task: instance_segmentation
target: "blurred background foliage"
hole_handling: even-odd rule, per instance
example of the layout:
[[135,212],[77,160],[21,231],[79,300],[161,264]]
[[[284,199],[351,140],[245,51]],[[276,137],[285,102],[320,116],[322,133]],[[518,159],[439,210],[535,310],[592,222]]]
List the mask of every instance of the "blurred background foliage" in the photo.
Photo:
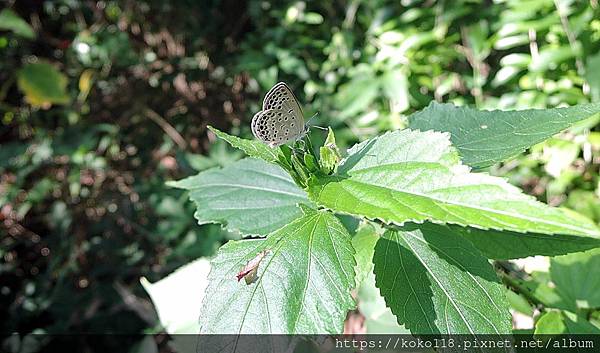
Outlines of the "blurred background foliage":
[[[3,332],[154,332],[158,324],[147,295],[138,282],[141,275],[154,282],[191,260],[213,254],[222,243],[239,235],[226,233],[216,225],[196,226],[192,206],[182,192],[166,187],[164,183],[213,167],[225,165],[241,157],[206,131],[209,124],[237,135],[251,137],[249,123],[265,92],[278,81],[287,81],[303,104],[306,118],[319,111],[315,124],[334,127],[339,145],[345,147],[389,129],[404,128],[407,116],[433,100],[490,109],[544,108],[600,100],[600,8],[598,1],[542,0],[445,1],[381,0],[288,1],[186,0],[56,1],[0,0],[0,243],[0,313]],[[523,156],[491,168],[491,173],[504,176],[544,202],[572,208],[600,222],[599,192],[600,136],[597,119],[591,119],[537,146]],[[316,140],[326,137],[318,130],[312,132]]]

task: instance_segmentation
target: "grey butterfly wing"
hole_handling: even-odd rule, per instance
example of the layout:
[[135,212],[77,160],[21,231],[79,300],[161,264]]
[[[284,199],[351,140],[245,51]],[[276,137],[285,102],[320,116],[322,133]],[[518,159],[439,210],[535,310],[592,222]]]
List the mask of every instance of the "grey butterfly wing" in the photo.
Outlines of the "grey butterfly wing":
[[268,91],[263,101],[263,110],[274,109],[282,110],[303,119],[303,113],[298,101],[288,85],[283,82],[279,82]]
[[281,82],[277,84],[267,93],[263,102],[263,110],[259,112],[253,117],[251,127],[255,136],[272,147],[281,145],[290,141],[300,138],[304,133],[304,122],[302,110],[297,100],[289,87],[285,83]]
[[293,115],[286,111],[278,109],[266,109],[255,114],[252,120],[251,126],[253,134],[260,140],[272,147],[278,146],[297,139],[301,137],[304,133],[303,119]]
[[263,102],[263,110],[274,109],[282,110],[288,114],[292,114],[296,119],[300,119],[300,123],[304,124],[304,114],[296,97],[288,85],[284,82],[279,82],[268,91]]

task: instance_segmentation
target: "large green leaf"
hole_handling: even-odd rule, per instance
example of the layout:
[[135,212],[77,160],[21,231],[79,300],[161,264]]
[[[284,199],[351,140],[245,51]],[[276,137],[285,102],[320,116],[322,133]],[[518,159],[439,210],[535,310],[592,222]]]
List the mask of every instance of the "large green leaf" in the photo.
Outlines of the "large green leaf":
[[600,308],[600,247],[593,250],[556,257],[551,259],[550,273],[550,277],[556,286],[556,290],[564,300],[573,304],[580,308],[587,309]]
[[223,223],[228,230],[240,232],[244,234],[256,234],[265,235],[277,229],[302,215],[301,209],[296,206],[300,203],[311,204],[303,190],[296,186],[291,177],[278,166],[256,159],[248,158],[233,163],[221,169],[211,169],[179,181],[168,183],[172,186],[190,190],[190,199],[195,202],[197,208],[195,216],[200,224],[211,223]]
[[448,134],[430,131],[422,132],[407,129],[388,133],[350,148],[348,157],[339,165],[337,176],[312,179],[308,194],[318,204],[339,212],[379,219],[389,223],[397,223],[431,221],[435,223],[449,223],[479,228],[551,234],[568,234],[600,238],[600,231],[593,222],[580,215],[568,210],[550,207],[525,194],[501,178],[490,176],[484,173],[471,173],[468,167],[460,164],[458,154],[450,145]]
[[552,235],[537,233],[522,233],[509,231],[485,230],[467,227],[452,226],[448,226],[448,231],[454,232],[469,239],[485,256],[491,259],[509,259],[522,258],[537,255],[554,256],[596,248],[600,246],[600,238],[584,236],[563,234],[556,234]]
[[284,157],[283,154],[279,148],[272,148],[257,140],[249,140],[230,135],[210,126],[208,128],[220,138],[226,141],[232,146],[245,152],[248,156],[264,160],[270,163],[276,163]]
[[10,9],[5,9],[0,12],[0,30],[8,30],[13,32],[16,34],[29,39],[35,39],[36,35],[33,29],[29,24]]
[[17,82],[20,89],[25,95],[27,101],[34,106],[47,106],[53,104],[65,104],[69,102],[69,96],[67,95],[66,88],[68,82],[67,77],[50,64],[46,62],[27,64],[27,65],[18,71],[17,76]]
[[575,123],[600,112],[600,104],[586,104],[565,108],[537,110],[505,111],[482,111],[466,107],[457,107],[451,104],[440,104],[433,102],[427,108],[412,115],[409,119],[409,128],[424,131],[429,130],[449,132],[453,144],[458,150],[464,163],[473,167],[482,168],[513,157],[528,148],[569,127]]
[[[342,332],[344,320],[348,311],[355,306],[350,292],[354,285],[354,253],[350,236],[338,219],[328,212],[305,209],[306,215],[262,239],[231,241],[224,245],[211,263],[212,269],[209,278],[209,285],[204,299],[200,321],[202,333],[281,333],[298,334],[337,333]],[[260,252],[267,250],[267,254],[258,267],[258,277],[256,281],[248,285],[243,281],[236,281],[236,273]]]
[[376,284],[400,324],[404,324],[414,334],[455,334],[459,333],[474,334],[507,334],[511,332],[511,320],[503,288],[490,264],[468,241],[454,234],[445,232],[445,228],[428,223],[419,228],[407,226],[400,230],[386,232],[376,245],[374,257]]

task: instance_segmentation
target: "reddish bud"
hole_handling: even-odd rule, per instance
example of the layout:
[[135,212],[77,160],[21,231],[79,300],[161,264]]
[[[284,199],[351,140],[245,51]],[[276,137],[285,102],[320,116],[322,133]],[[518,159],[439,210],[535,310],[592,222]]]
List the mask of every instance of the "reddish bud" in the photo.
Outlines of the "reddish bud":
[[265,250],[258,253],[253,259],[249,261],[236,276],[238,283],[243,277],[247,285],[253,283],[256,278],[257,271],[260,263],[269,251]]

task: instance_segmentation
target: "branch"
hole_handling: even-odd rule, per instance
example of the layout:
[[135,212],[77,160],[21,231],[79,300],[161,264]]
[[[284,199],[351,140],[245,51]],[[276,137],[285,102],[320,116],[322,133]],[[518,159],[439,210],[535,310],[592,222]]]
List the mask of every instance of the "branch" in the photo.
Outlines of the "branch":
[[147,116],[153,121],[161,127],[164,131],[181,149],[185,150],[187,147],[187,143],[178,131],[161,116],[156,112],[150,108],[146,108],[144,112],[146,116]]

